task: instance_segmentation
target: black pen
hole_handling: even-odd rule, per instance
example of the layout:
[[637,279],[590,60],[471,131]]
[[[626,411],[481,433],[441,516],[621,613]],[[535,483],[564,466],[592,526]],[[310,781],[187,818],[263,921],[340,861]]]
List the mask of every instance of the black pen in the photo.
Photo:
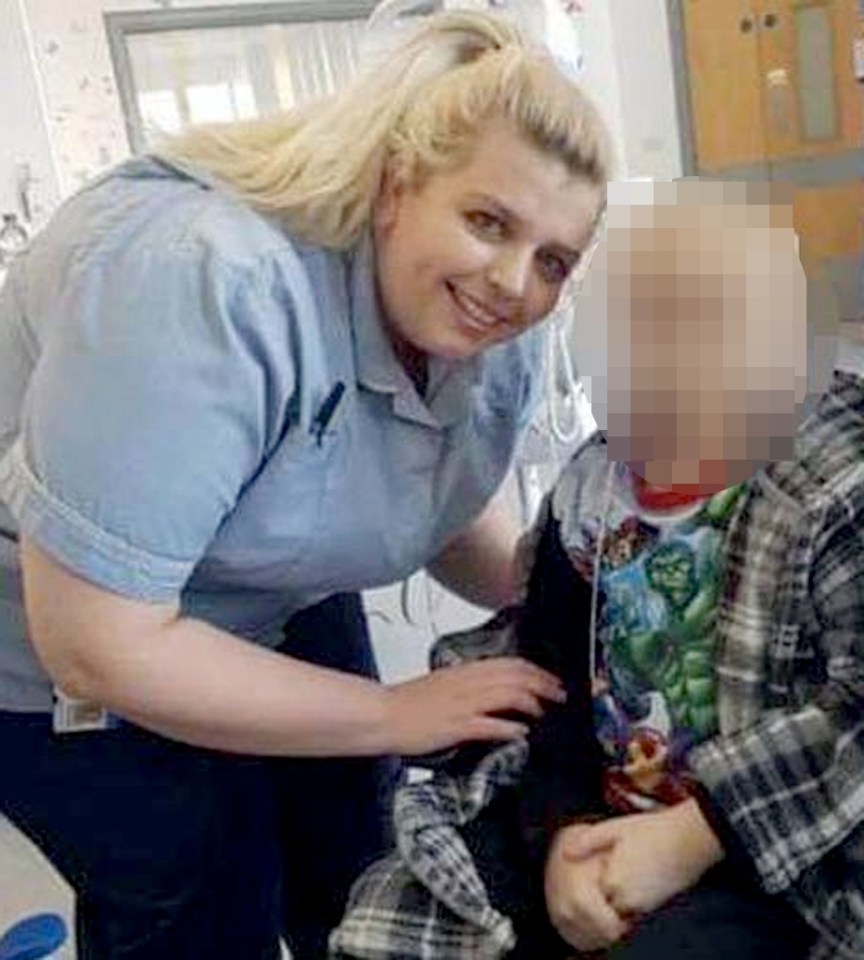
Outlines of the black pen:
[[326,398],[318,412],[313,419],[310,432],[314,434],[318,446],[322,444],[325,432],[333,417],[345,391],[345,384],[341,381],[337,381],[333,388]]

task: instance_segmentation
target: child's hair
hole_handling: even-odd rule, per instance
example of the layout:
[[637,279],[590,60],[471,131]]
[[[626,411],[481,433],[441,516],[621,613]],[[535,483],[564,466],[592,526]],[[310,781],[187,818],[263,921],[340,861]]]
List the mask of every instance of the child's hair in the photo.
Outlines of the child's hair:
[[387,60],[368,70],[344,92],[267,120],[197,128],[165,144],[162,155],[202,168],[228,184],[258,209],[279,216],[299,239],[335,248],[352,246],[368,223],[386,170],[419,184],[428,174],[456,167],[465,160],[484,121],[505,118],[534,146],[563,162],[570,172],[600,186],[611,176],[611,146],[606,128],[592,103],[548,54],[533,46],[511,23],[498,17],[471,11],[430,16]]

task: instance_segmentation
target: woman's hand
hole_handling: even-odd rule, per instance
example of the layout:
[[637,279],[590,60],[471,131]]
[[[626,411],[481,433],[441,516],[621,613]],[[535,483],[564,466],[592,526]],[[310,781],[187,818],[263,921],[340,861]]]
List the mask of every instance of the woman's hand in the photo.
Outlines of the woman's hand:
[[393,732],[394,752],[410,755],[417,755],[447,748],[466,741],[510,740],[525,735],[529,729],[525,723],[495,715],[514,712],[536,719],[544,713],[543,701],[564,702],[565,692],[558,678],[527,661],[516,657],[499,657],[440,669],[420,678],[389,687],[385,693],[390,728]]
[[563,857],[571,862],[593,862],[597,856],[604,856],[607,863],[599,884],[604,896],[621,915],[635,915],[651,913],[677,894],[693,886],[707,869],[723,858],[722,846],[704,818],[696,801],[691,799],[661,811],[618,817],[583,828],[580,833],[571,835],[563,845]]
[[585,824],[575,824],[561,830],[556,837],[547,860],[545,875],[545,893],[547,909],[551,922],[561,937],[580,952],[600,950],[608,947],[620,940],[629,931],[629,924],[608,902],[601,886],[607,860],[606,853],[599,853],[574,861],[565,855],[567,845],[578,839],[583,832],[593,829]]

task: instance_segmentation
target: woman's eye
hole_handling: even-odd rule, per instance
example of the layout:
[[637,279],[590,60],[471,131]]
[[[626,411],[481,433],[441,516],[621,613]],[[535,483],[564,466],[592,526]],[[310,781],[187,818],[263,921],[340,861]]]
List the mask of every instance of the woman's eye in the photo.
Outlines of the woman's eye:
[[563,283],[566,279],[575,265],[574,262],[557,254],[549,253],[540,253],[538,256],[538,261],[542,278],[547,282],[552,283]]
[[501,218],[487,212],[478,210],[467,213],[466,218],[471,227],[479,234],[483,236],[498,238],[504,236],[505,230],[505,225]]

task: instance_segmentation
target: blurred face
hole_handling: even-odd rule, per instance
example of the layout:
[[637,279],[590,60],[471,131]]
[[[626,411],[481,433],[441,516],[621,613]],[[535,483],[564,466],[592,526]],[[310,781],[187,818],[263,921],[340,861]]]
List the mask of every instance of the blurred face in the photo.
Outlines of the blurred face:
[[[601,330],[607,341],[601,350],[580,349],[577,357],[584,373],[599,377],[601,410],[607,421],[610,459],[627,461],[650,484],[691,493],[711,493],[744,480],[765,462],[790,458],[795,428],[806,386],[805,283],[791,229],[750,225],[759,212],[742,208],[736,222],[736,208],[696,206],[657,211],[667,221],[659,226],[636,225],[637,209],[630,224],[615,207],[609,208],[619,225],[609,227],[585,289],[591,292],[580,304],[578,326],[587,334]],[[601,355],[608,369],[599,368]]]
[[[803,397],[804,315],[795,295],[803,276],[789,258],[770,257],[770,244],[792,244],[792,239],[762,231],[736,231],[727,238],[719,226],[708,243],[694,231],[686,231],[703,258],[715,264],[699,277],[682,270],[680,251],[675,266],[663,249],[642,258],[630,256],[628,303],[618,320],[622,339],[629,338],[628,372],[620,371],[622,385],[630,381],[610,405],[610,431],[615,437],[612,443],[647,481],[667,488],[686,487],[694,492],[711,493],[747,479],[761,463],[791,457],[798,407]],[[724,248],[737,251],[747,245],[746,264],[741,274],[724,271]]]
[[505,122],[493,122],[484,128],[468,161],[456,170],[431,175],[416,187],[392,179],[384,185],[375,212],[375,239],[379,296],[390,335],[399,356],[410,354],[463,360],[534,325],[553,309],[564,284],[590,240],[603,197],[603,190],[568,172],[564,165],[526,142]]

